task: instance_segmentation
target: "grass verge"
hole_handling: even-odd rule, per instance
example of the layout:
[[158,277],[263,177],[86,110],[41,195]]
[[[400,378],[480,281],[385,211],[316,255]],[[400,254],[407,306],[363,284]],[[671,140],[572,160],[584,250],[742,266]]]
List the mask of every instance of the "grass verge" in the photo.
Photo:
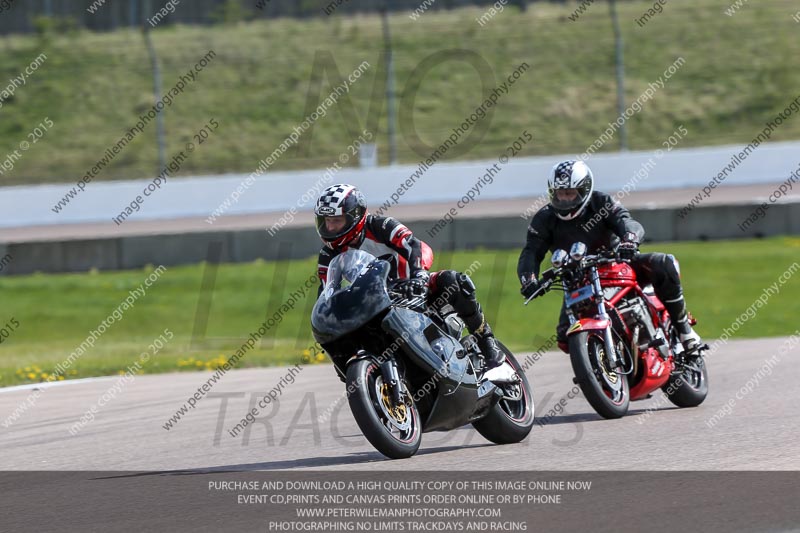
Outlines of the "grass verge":
[[[128,369],[167,328],[174,335],[140,371],[147,373],[214,369],[238,349],[264,320],[276,312],[315,270],[315,260],[220,265],[213,288],[206,291],[210,306],[199,305],[205,265],[170,267],[125,314],[102,334],[94,345],[70,365],[63,379],[116,374]],[[149,274],[145,271],[0,277],[5,312],[0,319],[8,333],[0,344],[0,386],[43,381],[89,336]],[[697,329],[705,338],[716,338],[798,259],[800,238],[785,237],[750,241],[671,243],[644,246],[644,251],[661,251],[675,254],[680,261],[687,304],[699,321]],[[523,308],[515,273],[518,251],[476,251],[438,254],[434,267],[464,270],[476,260],[480,263],[473,276],[480,300],[499,338],[515,350],[536,350],[553,334],[560,304],[559,293],[552,293]],[[240,362],[240,367],[326,362],[325,356],[314,357],[309,348],[313,345],[308,318],[317,293],[314,287]],[[734,339],[786,335],[796,331],[800,305],[798,279],[790,277],[775,296],[737,331]],[[207,314],[207,325],[200,319]]]

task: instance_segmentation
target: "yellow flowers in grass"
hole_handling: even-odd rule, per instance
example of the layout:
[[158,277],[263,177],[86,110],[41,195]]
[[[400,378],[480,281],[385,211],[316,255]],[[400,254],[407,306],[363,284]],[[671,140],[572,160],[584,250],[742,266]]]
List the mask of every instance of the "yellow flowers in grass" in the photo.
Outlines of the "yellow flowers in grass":
[[[37,365],[30,365],[16,370],[16,376],[19,380],[36,383],[49,381],[64,380],[64,376],[42,370],[42,368]],[[77,374],[76,370],[70,370],[71,375]]]
[[188,368],[186,369],[205,370],[214,370],[222,367],[227,361],[227,357],[221,355],[206,361],[200,360],[190,357],[187,359],[179,359],[177,363],[179,369]]
[[179,368],[180,367],[193,366],[195,361],[194,357],[189,357],[191,358],[185,359],[187,360],[179,359],[177,363]]
[[319,352],[314,355],[310,349],[306,349],[302,351],[301,360],[303,364],[310,364],[321,363],[326,362],[327,358],[324,352]]

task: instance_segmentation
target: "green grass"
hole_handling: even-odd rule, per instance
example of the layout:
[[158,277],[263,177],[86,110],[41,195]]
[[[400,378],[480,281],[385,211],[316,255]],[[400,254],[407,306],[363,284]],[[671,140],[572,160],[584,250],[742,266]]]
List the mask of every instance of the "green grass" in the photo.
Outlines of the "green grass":
[[[251,172],[303,119],[316,52],[331,52],[343,77],[366,59],[372,66],[350,92],[359,125],[347,123],[340,104],[316,124],[307,154],[290,150],[273,169],[323,168],[334,162],[365,124],[380,60],[382,41],[379,16],[335,16],[304,20],[284,19],[243,23],[236,26],[158,28],[152,35],[162,63],[165,90],[211,48],[218,56],[165,114],[168,157],[178,152],[211,117],[220,121],[219,131],[190,156],[179,173]],[[631,149],[656,148],[681,124],[690,132],[682,146],[748,142],[797,95],[800,84],[800,39],[796,38],[799,26],[791,18],[797,7],[793,0],[750,2],[731,18],[723,14],[731,0],[703,0],[669,4],[642,29],[634,21],[654,3],[649,0],[635,0],[618,5],[625,44],[627,102],[632,102],[681,55],[687,63],[628,124]],[[510,7],[480,28],[475,20],[484,8],[426,12],[416,23],[403,12],[392,15],[398,97],[402,97],[412,71],[431,53],[454,47],[476,51],[487,61],[497,84],[524,61],[531,68],[501,101],[481,142],[461,159],[495,157],[526,128],[536,140],[524,148],[523,155],[583,152],[616,117],[614,47],[607,5],[598,1],[575,23],[568,19],[578,2],[558,5],[540,1],[524,13]],[[56,124],[0,181],[0,185],[77,180],[153,104],[150,66],[140,32],[122,30],[111,33],[74,32],[44,41],[32,36],[0,37],[0,83],[19,74],[43,50],[49,59],[0,110],[0,157],[13,150],[47,116]],[[479,73],[462,61],[447,61],[428,72],[412,105],[419,137],[435,146],[482,101]],[[153,175],[157,167],[154,125],[150,125],[96,180],[127,179]],[[800,139],[800,120],[792,118],[775,133],[772,140]],[[381,160],[388,158],[385,107],[376,132]],[[420,158],[400,135],[399,154],[401,162],[415,162]],[[412,107],[399,104],[401,124]],[[321,94],[329,94],[329,80],[323,81]],[[616,138],[603,150],[617,150]]]
[[[219,267],[206,333],[198,338],[200,346],[190,346],[205,265],[170,267],[139,301],[99,339],[94,348],[78,359],[67,378],[115,374],[131,365],[167,327],[176,336],[142,370],[147,373],[198,369],[197,361],[209,361],[229,356],[266,317],[268,301],[271,315],[315,270],[314,260],[272,263],[228,264]],[[15,319],[20,325],[0,346],[0,384],[4,385],[41,380],[61,362],[146,278],[148,271],[3,277],[0,281],[6,311],[1,323]],[[787,237],[761,240],[703,243],[671,243],[644,247],[675,254],[680,260],[688,306],[699,320],[698,331],[707,338],[716,338],[799,257],[800,239]],[[524,308],[515,278],[517,251],[479,251],[437,255],[435,268],[465,269],[476,260],[482,264],[473,275],[481,301],[499,338],[515,350],[533,350],[541,346],[554,330],[560,302],[558,293],[552,293]],[[312,344],[308,319],[313,296],[288,313],[267,345],[259,346],[242,359],[240,367],[292,364],[302,359],[304,350]],[[741,328],[735,338],[787,335],[796,331],[800,306],[798,280],[792,277],[758,314]]]

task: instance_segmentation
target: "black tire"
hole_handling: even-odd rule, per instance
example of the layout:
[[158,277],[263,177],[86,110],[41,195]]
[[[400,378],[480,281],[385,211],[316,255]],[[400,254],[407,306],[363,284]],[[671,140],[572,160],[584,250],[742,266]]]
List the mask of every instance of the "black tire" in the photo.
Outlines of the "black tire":
[[532,429],[534,421],[534,407],[533,392],[526,376],[515,357],[505,346],[498,342],[498,344],[505,354],[508,360],[521,378],[521,384],[518,391],[520,395],[520,400],[509,400],[503,399],[493,406],[485,417],[473,423],[474,428],[486,439],[497,444],[511,444],[520,442],[526,438]]
[[389,414],[378,391],[382,386],[383,380],[379,365],[371,359],[361,359],[349,365],[347,369],[347,385],[349,406],[359,427],[369,442],[382,454],[393,459],[401,459],[413,456],[419,449],[422,434],[419,414],[415,405],[406,406],[404,420],[408,422],[409,429],[405,432],[394,427],[395,433],[390,429]]
[[667,383],[662,388],[668,399],[675,405],[682,408],[695,407],[703,403],[708,393],[708,374],[704,359],[700,357],[696,364],[700,369],[699,371],[691,368],[686,368],[681,374],[673,374]]
[[619,419],[627,413],[630,401],[630,394],[627,376],[608,371],[605,356],[605,349],[603,337],[597,333],[581,332],[569,337],[569,350],[571,363],[578,384],[587,400],[599,415],[607,419]]

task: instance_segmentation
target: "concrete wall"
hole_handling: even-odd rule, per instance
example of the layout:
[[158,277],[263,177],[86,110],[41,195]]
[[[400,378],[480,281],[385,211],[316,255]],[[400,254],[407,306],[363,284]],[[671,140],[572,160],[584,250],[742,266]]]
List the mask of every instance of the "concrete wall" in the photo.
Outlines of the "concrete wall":
[[[218,251],[222,262],[246,262],[261,258],[266,260],[307,258],[316,256],[320,246],[319,238],[313,228],[287,228],[270,238],[265,230],[226,231],[113,238],[106,239],[0,244],[0,262],[7,254],[12,258],[0,271],[0,275],[40,272],[81,272],[95,268],[103,270],[134,269],[149,264],[175,265],[196,263],[208,259],[211,252]],[[743,233],[737,226],[755,210],[756,205],[714,206],[696,209],[690,216],[683,220],[678,217],[678,208],[633,210],[633,216],[646,227],[648,241],[713,240],[793,234],[800,234],[800,203],[774,204],[764,217]],[[519,249],[525,243],[526,223],[518,216],[492,218],[489,225],[486,218],[459,218],[432,238],[427,238],[427,232],[435,222],[430,220],[403,221],[420,237],[436,250],[467,249],[479,247],[494,249]]]
[[[370,200],[370,206],[375,210],[396,193],[398,187],[418,170],[417,165],[397,165],[373,169],[343,168],[338,173],[326,174],[325,169],[293,172],[268,172],[255,180],[226,211],[226,215],[282,213],[293,207],[298,211],[310,211],[321,189],[333,183],[351,183],[358,186]],[[53,209],[75,183],[4,187],[0,193],[0,228],[35,226],[54,224],[101,223],[116,228],[113,221],[152,180],[92,182],[65,207],[56,213]],[[676,149],[658,158],[657,152],[600,153],[595,155],[588,161],[602,190],[611,192],[634,186],[636,191],[672,188],[694,188],[698,191],[721,172],[742,146],[717,146],[713,147]],[[161,189],[147,198],[139,210],[126,220],[158,220],[210,216],[247,179],[248,175],[220,175],[169,179]],[[454,203],[475,186],[495,160],[436,163],[399,199],[403,205],[434,203]],[[553,164],[574,157],[574,154],[511,159],[480,192],[480,201],[530,197],[537,197],[545,191],[548,174]],[[739,185],[785,182],[795,170],[800,169],[800,142],[764,143],[740,165],[727,183]]]

